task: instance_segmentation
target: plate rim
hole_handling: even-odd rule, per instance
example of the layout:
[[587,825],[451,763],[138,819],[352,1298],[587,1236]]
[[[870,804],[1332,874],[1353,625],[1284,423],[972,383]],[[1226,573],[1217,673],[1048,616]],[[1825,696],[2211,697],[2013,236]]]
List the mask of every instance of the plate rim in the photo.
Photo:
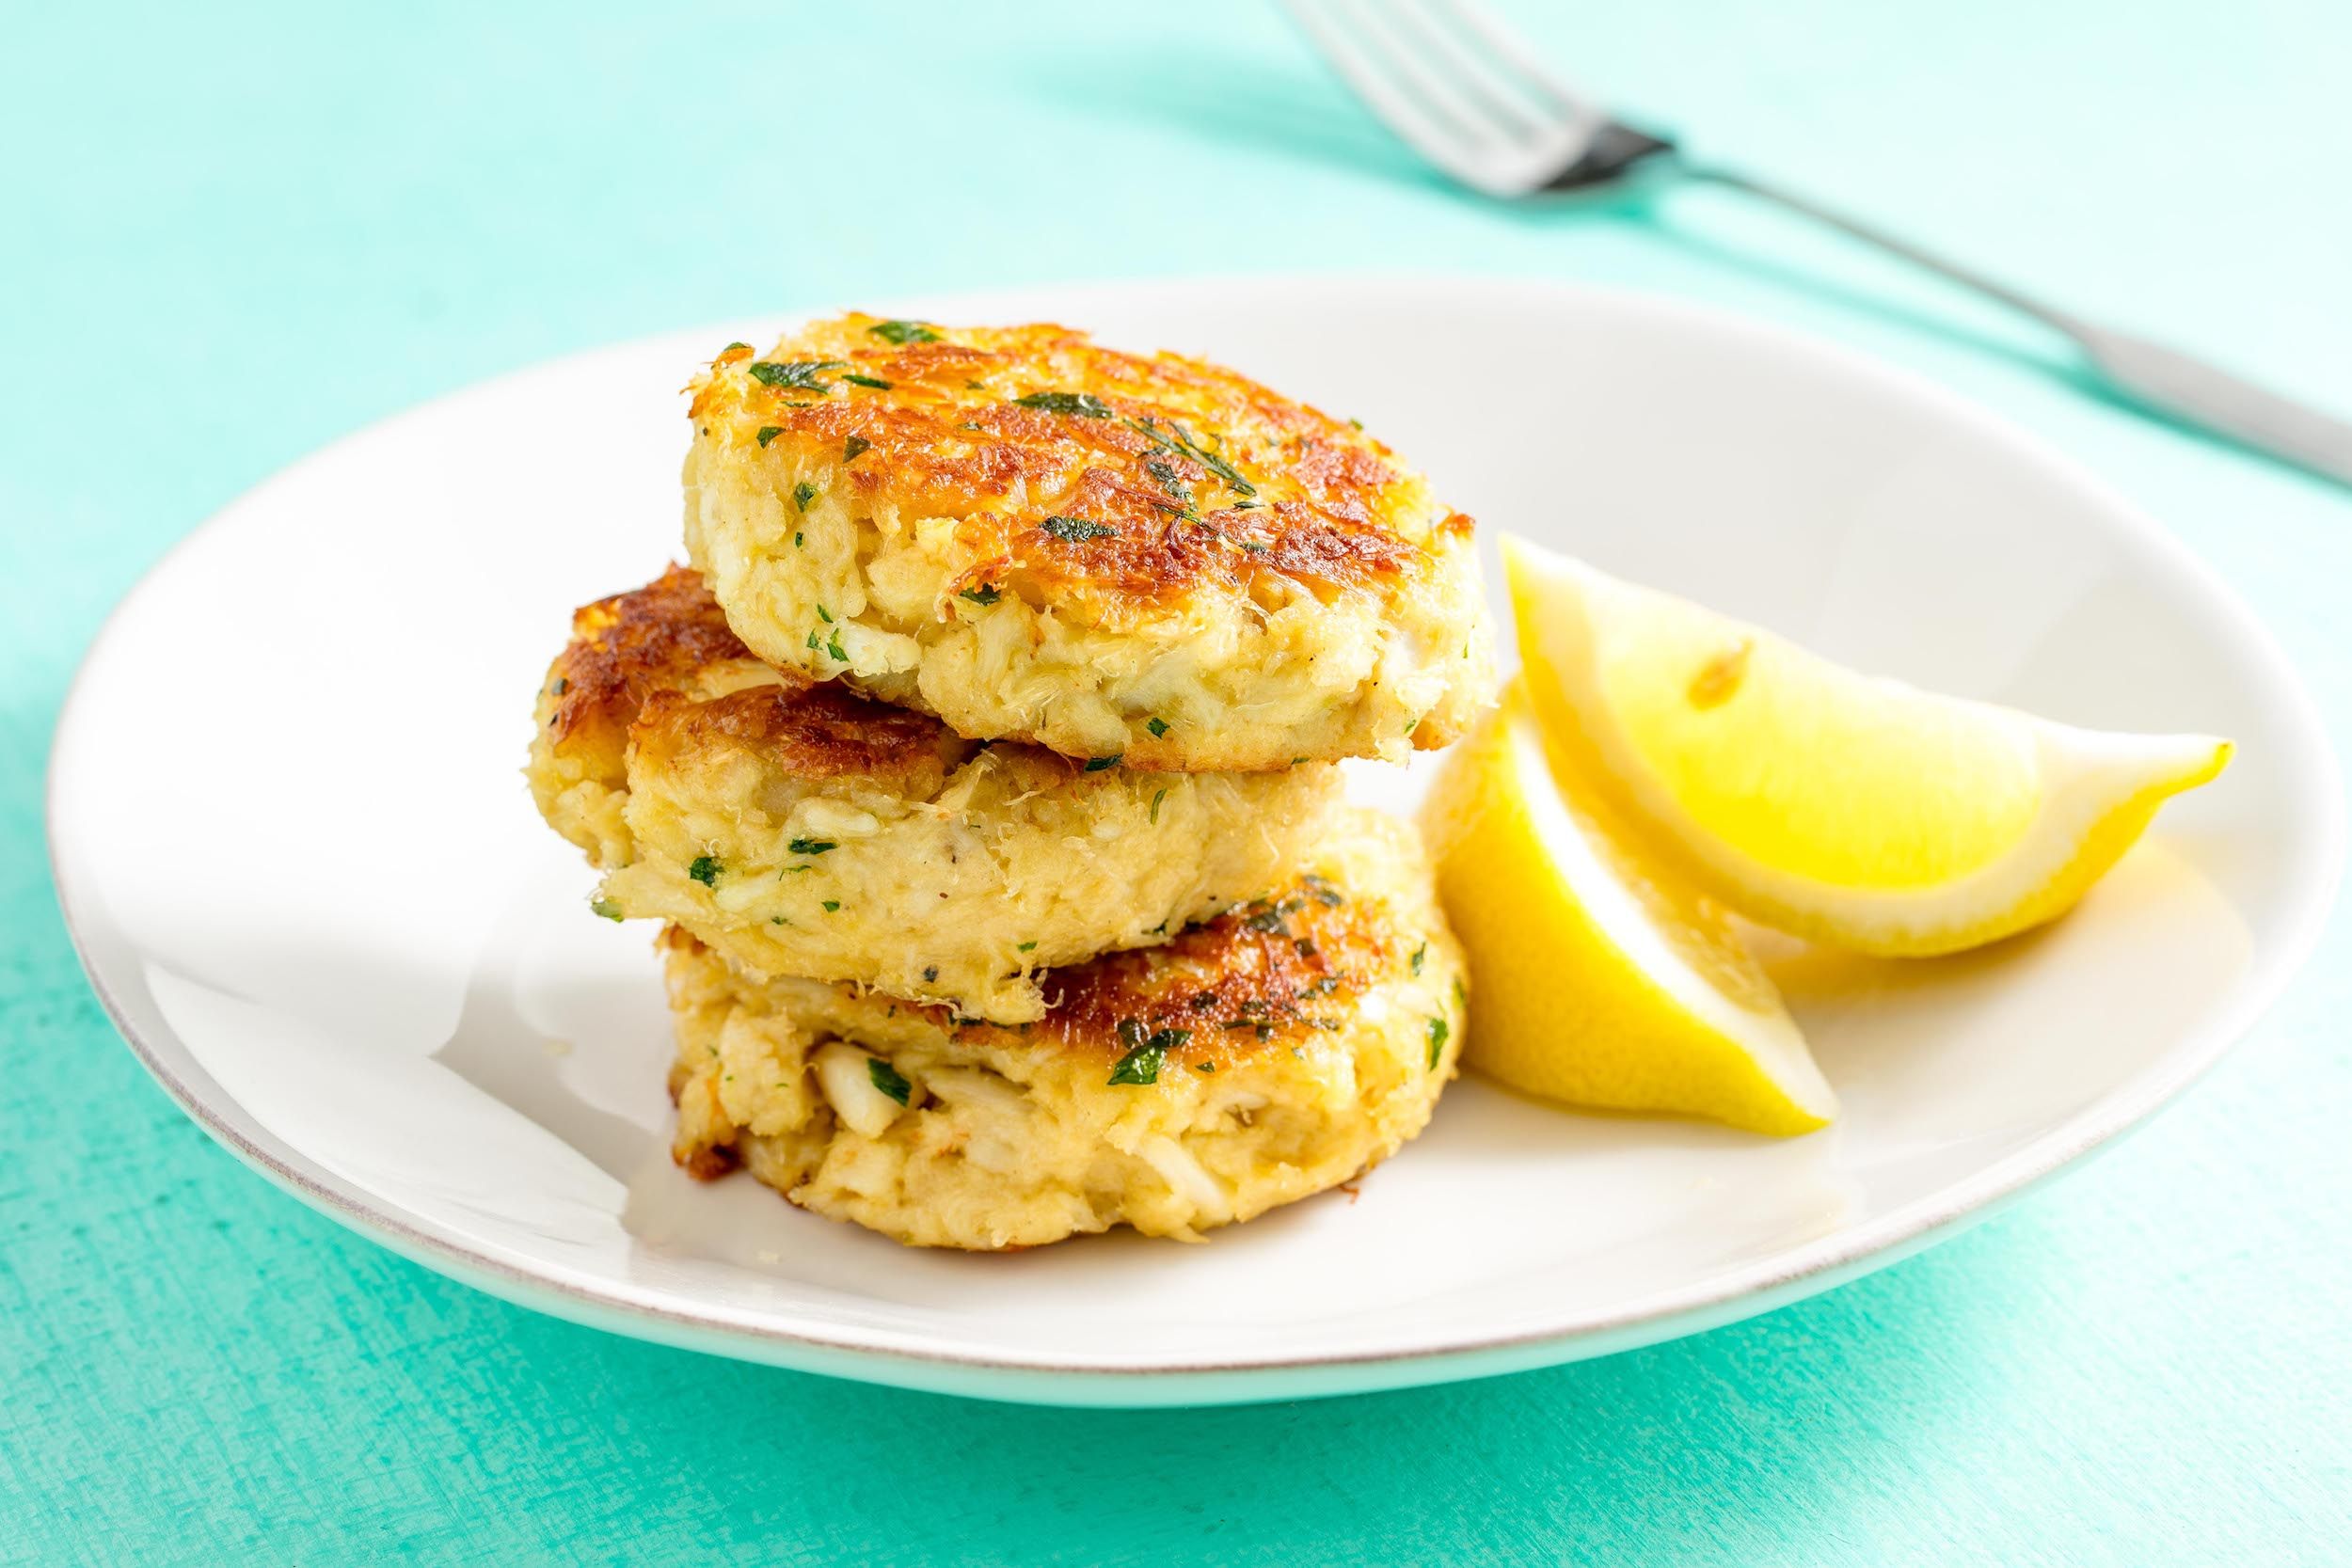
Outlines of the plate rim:
[[[194,548],[281,483],[415,418],[561,366],[731,326],[729,323],[644,334],[542,358],[454,388],[368,421],[278,468],[204,517],[156,557],[105,616],[79,660],[54,727],[44,791],[44,830],[52,884],[78,962],[114,1028],[179,1108],[242,1163],[327,1218],[433,1271],[527,1308],[635,1338],[868,1382],[983,1398],[1081,1405],[1209,1404],[1329,1395],[1479,1377],[1601,1355],[1699,1332],[1779,1307],[1897,1261],[1987,1217],[2144,1125],[2226,1056],[2305,965],[2324,930],[2342,879],[2346,834],[2342,774],[2322,716],[2295,666],[2249,607],[2201,557],[2134,502],[2042,437],[1915,372],[1804,332],[1674,295],[1532,277],[1417,270],[1233,274],[1023,284],[893,302],[895,312],[937,318],[988,311],[995,301],[1293,290],[1392,298],[1398,291],[1506,290],[1556,304],[1646,316],[1755,343],[1884,390],[2005,449],[2193,587],[2252,662],[2299,747],[2285,774],[2317,800],[2322,851],[2281,914],[2281,933],[2215,1019],[2191,1035],[2169,1069],[2143,1071],[2044,1133],[1947,1187],[1876,1218],[1748,1266],[1546,1326],[1440,1342],[1300,1355],[1119,1364],[926,1348],[874,1333],[755,1321],[723,1310],[695,1311],[511,1262],[420,1226],[408,1212],[315,1164],[260,1125],[167,1028],[167,1049],[149,1039],[104,975],[59,849],[64,782],[87,721],[88,675],[141,601]],[[772,313],[782,323],[823,312],[820,305]]]

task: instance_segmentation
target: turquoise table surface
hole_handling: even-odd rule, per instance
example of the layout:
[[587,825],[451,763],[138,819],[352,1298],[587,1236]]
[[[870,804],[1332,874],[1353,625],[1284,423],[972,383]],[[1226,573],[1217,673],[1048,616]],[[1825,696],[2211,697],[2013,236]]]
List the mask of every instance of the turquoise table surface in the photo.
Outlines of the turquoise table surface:
[[[0,57],[0,1561],[1372,1562],[2276,1564],[2352,1560],[2352,935],[2337,919],[2312,968],[2223,1069],[2122,1149],[1948,1244],[1804,1305],[1647,1352],[1481,1384],[1299,1405],[1144,1415],[1022,1409],[880,1390],[630,1343],[510,1307],[394,1258],[286,1198],[215,1148],[147,1080],[86,989],[55,911],[40,820],[47,742],[72,670],[108,608],[167,546],[239,492],[315,446],[411,403],[551,354],[708,319],[927,291],[1104,276],[1393,266],[1587,280],[1710,301],[1899,362],[2048,437],[2163,519],[2250,602],[2307,674],[2343,748],[2352,709],[2352,496],[2099,402],[2037,332],[1724,193],[1505,212],[1448,190],[1358,113],[1273,12],[1243,5],[445,5],[17,7]],[[2095,312],[2352,410],[2352,9],[2338,0],[1891,6],[1846,0],[1543,8],[1511,7],[1565,67],[1692,138]],[[222,757],[156,757],[155,810],[171,811],[170,770],[228,764],[240,725],[272,721],[266,684],[178,695],[219,709]],[[295,845],[256,865],[256,875],[302,875]]]

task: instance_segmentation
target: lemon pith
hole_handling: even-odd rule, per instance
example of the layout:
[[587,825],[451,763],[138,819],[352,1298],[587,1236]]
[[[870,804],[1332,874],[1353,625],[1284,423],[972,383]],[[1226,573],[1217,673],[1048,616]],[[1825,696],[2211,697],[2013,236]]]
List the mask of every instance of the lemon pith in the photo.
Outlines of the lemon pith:
[[2063,914],[2133,844],[2167,798],[2213,779],[2228,762],[2230,743],[2208,736],[2127,735],[2077,729],[1989,704],[1945,697],[1851,672],[1770,633],[1671,596],[1618,581],[1566,558],[1506,538],[1504,551],[1531,698],[1552,742],[1680,873],[1743,915],[1803,936],[1883,956],[1926,956],[1982,944]]
[[1440,898],[1467,950],[1478,1007],[1463,1058],[1472,1067],[1529,1093],[1591,1107],[1694,1115],[1765,1132],[1793,1135],[1821,1127],[1835,1114],[1836,1101],[1768,977],[1746,951],[1720,908],[1645,862],[1613,824],[1607,804],[1554,774],[1525,692],[1515,685],[1499,709],[1448,758],[1424,812],[1424,826],[1438,860]]

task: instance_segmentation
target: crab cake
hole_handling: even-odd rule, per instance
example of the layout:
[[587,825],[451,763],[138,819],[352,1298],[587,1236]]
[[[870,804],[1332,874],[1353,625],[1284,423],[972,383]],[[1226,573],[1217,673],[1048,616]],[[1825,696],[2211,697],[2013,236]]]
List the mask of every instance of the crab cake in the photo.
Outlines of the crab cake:
[[1268,886],[1325,828],[1341,793],[1336,765],[1313,765],[1277,774],[1207,775],[1088,768],[1038,747],[964,742],[931,717],[891,708],[761,663],[735,638],[695,574],[675,567],[650,586],[585,607],[541,689],[529,778],[543,816],[606,870],[598,912],[671,920],[756,972],[857,983],[1010,1023],[1043,1015],[1037,970],[1152,942]]
[[1273,769],[1305,759],[1405,755],[1455,739],[1490,697],[1491,657],[1470,518],[1435,501],[1425,482],[1362,432],[1204,360],[1114,352],[1066,327],[956,328],[854,315],[804,327],[763,356],[733,344],[693,384],[693,438],[684,470],[687,546],[742,639],[766,660],[936,715],[961,736],[1026,740],[1073,757],[1184,771]]
[[712,1178],[739,1163],[797,1205],[917,1244],[985,1250],[1035,1245],[1120,1225],[1182,1240],[1336,1185],[1390,1155],[1422,1128],[1454,1066],[1462,1032],[1461,957],[1435,901],[1429,870],[1409,827],[1375,813],[1355,809],[1311,863],[1317,869],[1158,948],[1107,956],[1046,976],[1053,1009],[1032,1026],[1001,1027],[808,980],[752,978],[679,930],[663,938],[679,1054],[671,1080],[680,1114],[673,1153],[693,1174]]

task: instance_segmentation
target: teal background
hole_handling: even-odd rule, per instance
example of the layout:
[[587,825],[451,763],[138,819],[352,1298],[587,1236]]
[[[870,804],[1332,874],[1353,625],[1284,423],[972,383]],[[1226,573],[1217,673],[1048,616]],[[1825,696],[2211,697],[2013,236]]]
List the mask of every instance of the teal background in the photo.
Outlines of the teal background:
[[[1503,212],[1444,188],[1352,107],[1274,15],[1242,4],[1117,6],[271,6],[19,8],[0,65],[0,1561],[1405,1561],[2122,1564],[2352,1561],[2352,1161],[2345,1157],[2352,941],[2339,919],[2306,976],[2224,1068],[2125,1148],[1952,1243],[1822,1298],[1675,1345],[1489,1383],[1293,1406],[1142,1415],[1025,1410],[861,1387],[621,1341],[504,1306],[395,1259],[283,1197],[211,1145],[148,1081],[98,1011],[59,927],[41,847],[42,768],[62,689],[103,615],[166,546],[243,489],[317,445],[408,404],[563,350],[727,316],[926,291],[1102,276],[1393,266],[1595,280],[1711,301],[1899,361],[2049,437],[2165,520],[2248,598],[2305,671],[2343,745],[2352,701],[2352,497],[2099,403],[2041,335],[1725,194],[1576,209]],[[2352,10],[2334,0],[1887,6],[1863,0],[1513,8],[1564,66],[1693,138],[2078,305],[2352,410]],[[186,691],[219,709],[222,738],[272,717],[266,689]]]

